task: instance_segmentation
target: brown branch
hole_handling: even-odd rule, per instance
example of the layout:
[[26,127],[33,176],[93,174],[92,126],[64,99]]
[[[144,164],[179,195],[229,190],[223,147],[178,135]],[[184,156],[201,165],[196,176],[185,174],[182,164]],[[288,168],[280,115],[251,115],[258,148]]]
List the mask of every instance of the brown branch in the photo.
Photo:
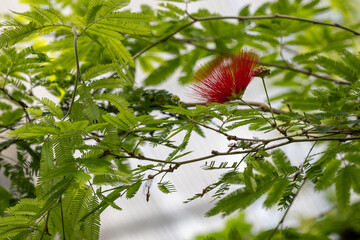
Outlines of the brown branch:
[[317,25],[321,25],[331,27],[342,29],[342,30],[347,31],[357,36],[360,36],[360,32],[358,32],[352,29],[336,23],[328,23],[320,21],[308,19],[297,17],[287,15],[279,14],[273,14],[273,15],[251,16],[215,16],[198,18],[191,15],[191,19],[196,22],[197,21],[221,20],[224,19],[235,19],[240,21],[251,20],[275,19],[285,19],[295,21],[305,22]]
[[[202,157],[188,160],[180,162],[171,162],[163,160],[149,158],[141,155],[135,156],[137,155],[129,156],[117,156],[120,158],[133,158],[141,160],[146,160],[150,161],[163,163],[168,164],[174,164],[179,166],[182,165],[198,162],[204,160],[213,158],[218,156],[233,155],[250,153],[254,152],[254,148],[249,150],[239,151],[226,152],[222,152],[212,151],[212,153],[213,154]],[[283,146],[296,142],[300,142],[333,141],[338,141],[343,142],[351,140],[360,140],[360,136],[356,136],[358,137],[338,138],[328,138],[330,137],[322,138],[316,138],[310,139],[306,138],[302,139],[294,139],[265,148],[262,150],[266,151]],[[269,143],[273,140],[269,139],[268,141]],[[268,143],[264,143],[265,146]],[[277,138],[273,141],[278,140]]]
[[5,88],[1,87],[0,86],[0,90],[12,101],[20,105],[22,108],[25,114],[25,116],[28,122],[32,121],[31,120],[29,115],[26,109],[28,108],[28,105],[24,102],[20,100],[15,98],[7,92]]
[[288,66],[278,64],[263,62],[257,62],[261,65],[267,66],[274,67],[281,69],[291,70],[292,71],[301,73],[309,76],[313,76],[324,80],[331,81],[338,84],[347,85],[351,85],[351,83],[345,80],[341,80],[333,78],[327,75],[325,75],[314,73],[310,70],[312,69],[305,70],[292,67],[290,65],[286,65]]
[[[206,17],[200,18],[194,17],[189,14],[188,15],[193,21],[190,22],[182,26],[175,31],[158,40],[136,54],[132,57],[135,59],[137,58],[147,51],[161,43],[166,41],[184,29],[192,25],[197,22],[204,21],[214,20],[231,19],[235,19],[240,21],[251,20],[274,19],[284,19],[303,22],[332,27],[338,28],[352,33],[359,37],[360,33],[354,30],[336,23],[333,24],[319,21],[302,18],[285,15],[280,14],[257,16],[220,16]],[[297,72],[312,76],[326,80],[331,81],[338,84],[350,85],[351,83],[347,81],[343,80],[338,80],[326,75],[322,75],[314,73],[310,70],[305,70],[294,68],[293,67],[263,62],[262,64],[266,66],[271,66],[276,67],[282,69],[286,69]],[[174,38],[174,41],[181,42],[192,45],[199,48],[207,50],[207,51],[216,52],[216,50],[210,49],[200,44],[194,43],[188,39],[182,39]]]
[[175,31],[169,34],[157,41],[150,45],[133,56],[133,59],[135,59],[137,58],[147,51],[154,47],[163,42],[165,42],[173,36],[179,32],[195,23],[197,21],[192,21],[188,23],[179,28]]
[[205,50],[210,52],[217,53],[219,52],[217,50],[208,48],[203,45],[193,42],[193,40],[192,39],[188,39],[178,38],[173,37],[172,39],[173,41],[187,44],[195,46],[197,48]]
[[192,20],[192,21],[182,26],[175,31],[158,40],[136,54],[132,57],[135,59],[137,58],[147,51],[161,43],[166,41],[184,29],[192,25],[197,22],[203,21],[216,20],[231,19],[235,19],[240,21],[251,20],[276,19],[284,19],[303,22],[306,22],[314,24],[332,27],[338,28],[352,33],[357,36],[360,36],[360,32],[354,30],[336,23],[333,24],[319,21],[302,18],[296,17],[280,14],[269,15],[257,16],[216,16],[199,18],[192,16],[189,13],[188,15]]
[[[268,147],[263,149],[265,151],[280,147],[291,143],[298,142],[303,142],[324,141],[343,141],[356,140],[360,140],[360,136],[356,136],[358,137],[338,138],[327,138],[301,139],[294,139]],[[209,155],[202,157],[181,162],[173,162],[171,163],[182,165],[196,162],[212,158],[217,156],[232,155],[242,154],[246,153],[250,153],[254,151],[254,150],[250,149],[252,150],[237,151],[227,152],[222,152],[212,151],[212,155]]]
[[129,155],[127,156],[118,155],[109,151],[105,151],[103,155],[101,157],[108,155],[111,155],[115,157],[120,159],[121,158],[132,158],[140,160],[145,160],[155,162],[167,164],[177,164],[177,163],[164,160],[149,158],[150,157],[146,157],[140,154],[136,155],[131,152],[127,151],[125,152]]
[[43,239],[45,235],[46,234],[50,236],[52,236],[49,231],[48,224],[50,214],[50,210],[48,210],[46,216],[45,222],[44,224],[44,228],[41,235],[40,240],[44,240]]

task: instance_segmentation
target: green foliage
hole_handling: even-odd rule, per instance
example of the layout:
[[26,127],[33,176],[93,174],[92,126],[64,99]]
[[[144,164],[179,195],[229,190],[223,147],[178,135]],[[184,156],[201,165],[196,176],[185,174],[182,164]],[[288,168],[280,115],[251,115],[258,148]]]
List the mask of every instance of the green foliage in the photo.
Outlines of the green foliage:
[[[158,1],[156,10],[143,4],[139,13],[126,10],[130,0],[58,0],[44,1],[22,0],[32,6],[25,12],[12,12],[0,26],[0,134],[0,171],[11,183],[10,189],[0,188],[0,239],[99,239],[100,215],[108,206],[121,211],[117,199],[125,197],[131,200],[142,187],[148,201],[151,196],[153,182],[164,195],[176,192],[176,186],[164,177],[185,165],[197,162],[204,162],[203,171],[219,171],[219,178],[189,198],[186,202],[198,200],[209,193],[216,204],[206,215],[228,215],[247,208],[260,198],[265,208],[277,208],[287,214],[305,184],[326,193],[335,189],[336,203],[332,203],[335,207],[323,219],[310,220],[314,233],[292,228],[275,229],[254,233],[242,214],[228,225],[224,231],[209,235],[207,239],[328,239],[333,232],[345,239],[352,239],[347,234],[359,232],[357,215],[358,205],[354,201],[360,192],[359,114],[360,106],[360,60],[358,52],[359,18],[351,8],[355,8],[350,1],[323,3],[319,1],[286,0],[267,2],[253,10],[252,3],[240,9],[237,16],[219,16],[204,8],[188,14],[184,9],[194,1],[172,0]],[[244,95],[244,99],[223,103],[187,103],[158,86],[176,75],[179,84],[191,83],[200,63],[205,64],[218,55],[227,56],[249,47],[261,55],[259,64],[271,68],[271,74],[265,78],[264,88],[270,85],[277,91],[269,91],[271,99],[260,89],[261,102],[254,102],[251,95]],[[223,145],[209,146],[213,150],[203,154],[193,141],[195,133],[207,140],[209,130],[228,143],[228,148]],[[286,155],[283,146],[304,147],[311,141],[313,146],[304,160],[297,163]],[[158,160],[143,152],[144,147],[151,147],[155,151],[166,149],[167,153]],[[36,91],[41,87],[54,96],[45,98]],[[245,138],[242,133],[246,128],[256,137]],[[143,80],[136,79],[141,69],[147,74]],[[241,156],[233,159],[218,159],[229,155]],[[10,149],[15,153],[10,159],[5,152]],[[338,22],[333,24],[332,16],[337,16]]]
[[[196,236],[194,239],[198,240],[213,239],[217,240],[226,239],[268,239],[273,232],[274,234],[271,239],[319,239],[323,240],[330,239],[334,235],[338,236],[342,239],[356,239],[359,235],[360,231],[359,224],[359,217],[357,213],[359,209],[359,203],[350,206],[350,211],[345,213],[335,208],[333,208],[325,212],[320,220],[316,217],[306,218],[302,219],[300,225],[297,229],[293,228],[285,228],[282,232],[279,231],[274,232],[276,229],[264,230],[258,230],[254,231],[253,227],[256,226],[255,223],[252,224],[247,221],[243,212],[236,215],[226,220],[226,225],[221,230]],[[238,238],[231,238],[235,236]]]
[[158,187],[162,192],[167,194],[169,193],[176,192],[175,186],[169,181],[165,181],[167,182],[160,182],[158,183]]

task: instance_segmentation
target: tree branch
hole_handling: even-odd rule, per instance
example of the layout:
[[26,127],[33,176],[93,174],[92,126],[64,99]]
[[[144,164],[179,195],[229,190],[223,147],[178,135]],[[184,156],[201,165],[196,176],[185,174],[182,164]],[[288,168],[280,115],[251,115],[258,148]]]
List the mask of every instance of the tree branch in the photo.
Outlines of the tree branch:
[[[277,18],[304,22],[338,28],[352,33],[359,37],[360,33],[354,30],[336,23],[333,24],[314,20],[307,19],[285,15],[280,14],[257,16],[219,16],[199,18],[194,17],[188,14],[193,21],[190,22],[177,29],[177,30],[169,34],[155,42],[150,45],[133,56],[134,60],[140,56],[147,51],[161,43],[166,41],[184,29],[188,27],[197,22],[204,21],[214,20],[229,19],[236,19],[240,21],[251,20],[273,19]],[[305,75],[312,76],[322,79],[334,82],[334,83],[346,85],[352,84],[348,81],[335,79],[331,77],[326,75],[322,75],[314,73],[310,70],[306,70],[298,69],[293,67],[270,63],[260,62],[258,63],[266,66],[270,66],[282,69],[285,69],[305,74]],[[188,39],[184,39],[174,38],[174,41],[183,43],[190,44],[198,48],[213,52],[216,52],[216,50],[208,48],[200,44],[195,43]]]
[[190,16],[193,21],[205,21],[214,20],[231,19],[235,19],[240,21],[251,20],[275,19],[285,19],[295,21],[305,22],[317,25],[321,25],[331,27],[338,28],[345,31],[349,32],[357,36],[360,36],[360,32],[356,31],[352,29],[336,23],[330,23],[314,20],[297,17],[287,15],[279,14],[275,14],[271,15],[251,16],[215,16],[198,18],[193,16]]
[[147,51],[154,47],[163,42],[165,42],[173,36],[179,32],[195,23],[197,21],[192,21],[182,26],[175,31],[169,34],[155,42],[139,52],[133,56],[133,59],[135,59],[137,58]]
[[161,43],[166,41],[184,29],[192,25],[197,22],[215,20],[231,19],[235,19],[240,21],[251,20],[276,19],[284,19],[303,22],[311,23],[313,24],[327,26],[341,29],[348,32],[352,33],[357,36],[360,36],[360,32],[354,30],[336,23],[333,24],[319,21],[296,17],[280,14],[269,15],[257,16],[216,16],[199,18],[192,16],[189,13],[188,15],[193,21],[190,22],[182,26],[175,31],[158,40],[136,54],[132,57],[135,59],[137,58],[147,51]]
[[7,92],[5,88],[1,87],[0,88],[0,89],[5,95],[9,97],[9,99],[18,104],[21,106],[25,114],[25,116],[28,122],[32,121],[31,120],[29,115],[27,111],[28,105],[24,102],[20,100],[15,98]]
[[[298,142],[304,142],[325,141],[343,141],[356,140],[360,140],[360,136],[355,136],[357,137],[339,138],[331,138],[325,137],[327,138],[323,138],[303,139],[294,139],[281,143],[262,149],[265,151],[287,145],[291,143]],[[213,154],[202,157],[189,160],[181,162],[171,162],[175,164],[183,165],[200,161],[218,156],[232,155],[248,153],[254,152],[255,151],[251,149],[251,150],[238,151],[226,152],[222,152],[212,151]]]
[[351,83],[345,80],[341,80],[333,78],[327,75],[317,74],[318,73],[313,73],[311,69],[306,70],[295,68],[289,65],[286,65],[288,66],[278,64],[263,62],[259,61],[258,63],[261,65],[272,67],[276,67],[276,68],[289,70],[300,73],[310,76],[313,76],[324,80],[331,81],[337,84],[346,85],[351,85]]

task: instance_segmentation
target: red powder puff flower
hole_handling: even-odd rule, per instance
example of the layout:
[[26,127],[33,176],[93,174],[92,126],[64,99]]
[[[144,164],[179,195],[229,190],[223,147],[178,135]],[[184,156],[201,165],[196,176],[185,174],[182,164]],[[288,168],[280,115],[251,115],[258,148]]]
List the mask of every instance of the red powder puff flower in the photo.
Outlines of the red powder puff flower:
[[256,73],[256,66],[260,57],[255,52],[251,51],[242,51],[227,57],[223,58],[220,56],[200,68],[193,76],[196,81],[189,87],[193,89],[193,94],[195,98],[201,101],[223,103],[232,100],[237,99],[242,96],[246,88]]

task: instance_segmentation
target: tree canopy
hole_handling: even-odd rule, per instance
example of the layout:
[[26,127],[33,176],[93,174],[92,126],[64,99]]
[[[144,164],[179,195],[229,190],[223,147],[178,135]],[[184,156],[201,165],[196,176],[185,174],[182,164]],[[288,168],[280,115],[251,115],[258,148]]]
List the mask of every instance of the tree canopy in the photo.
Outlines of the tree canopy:
[[[31,6],[27,12],[11,12],[1,24],[0,45],[0,128],[1,134],[0,153],[13,148],[16,153],[16,162],[9,162],[5,155],[0,154],[0,168],[12,184],[11,191],[0,186],[0,237],[4,239],[55,239],[57,235],[62,239],[99,239],[100,215],[106,208],[123,209],[115,203],[118,198],[132,198],[142,187],[146,193],[144,201],[151,199],[152,188],[156,187],[166,194],[176,191],[176,186],[167,179],[168,175],[185,165],[201,162],[205,171],[216,170],[225,171],[218,180],[185,201],[202,201],[203,195],[212,195],[216,203],[205,215],[210,216],[220,214],[225,216],[245,209],[264,195],[264,208],[276,207],[284,214],[277,227],[257,234],[256,239],[330,239],[331,234],[336,233],[339,237],[360,236],[359,218],[353,215],[359,207],[355,200],[360,194],[360,111],[360,60],[359,53],[360,26],[359,5],[357,1],[283,0],[266,2],[255,10],[249,4],[239,10],[236,16],[222,16],[204,9],[193,12],[187,10],[195,0],[165,0],[156,2],[156,9],[143,4],[140,12],[131,12],[127,7],[131,0],[22,0]],[[332,213],[314,224],[314,232],[280,227],[305,183],[317,191],[335,192]],[[226,149],[213,146],[213,151],[201,157],[195,157],[188,147],[189,140],[197,134],[207,141],[205,131],[212,131],[229,144]],[[185,101],[163,89],[150,88],[168,80],[176,72],[181,72],[177,80],[180,84],[192,86],[194,102]],[[301,164],[295,164],[283,150],[283,146],[310,142],[311,146]],[[241,98],[252,78],[257,78],[262,84],[263,103]],[[229,239],[252,238],[249,224],[240,216],[238,220],[247,231],[242,232],[235,228],[229,232]],[[142,153],[143,146],[171,149],[170,154],[159,158]],[[346,228],[329,229],[323,225],[336,226],[333,216],[345,216],[337,222],[354,223]],[[59,102],[37,95],[34,89],[42,86]],[[244,128],[262,134],[260,138],[244,138],[241,132]],[[135,84],[135,73],[140,70],[147,74],[142,84]],[[226,156],[239,155],[238,161],[227,161]],[[268,86],[278,89],[277,93],[269,95]],[[215,92],[215,98],[206,97]],[[207,236],[212,239],[220,236]]]

